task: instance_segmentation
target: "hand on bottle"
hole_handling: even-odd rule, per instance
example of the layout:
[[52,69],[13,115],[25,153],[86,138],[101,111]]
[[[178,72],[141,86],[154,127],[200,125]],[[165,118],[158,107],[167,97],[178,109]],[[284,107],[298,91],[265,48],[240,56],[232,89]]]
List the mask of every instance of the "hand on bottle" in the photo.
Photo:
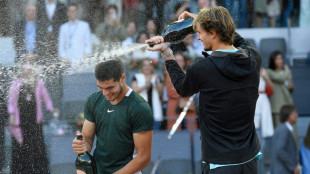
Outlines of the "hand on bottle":
[[[77,140],[76,137],[73,141],[72,146],[74,153],[78,154],[82,154],[86,152],[87,150],[87,145],[85,141],[86,140]],[[77,131],[76,135],[81,135],[81,132],[79,131]]]
[[145,41],[146,44],[151,42],[155,45],[152,47],[148,46],[147,49],[147,50],[152,51],[159,51],[161,52],[165,50],[165,49],[168,45],[165,43],[164,42],[164,38],[161,36],[157,36],[153,37]]
[[183,20],[187,18],[191,18],[195,19],[197,15],[189,12],[187,11],[183,12],[178,18],[178,22],[179,21]]

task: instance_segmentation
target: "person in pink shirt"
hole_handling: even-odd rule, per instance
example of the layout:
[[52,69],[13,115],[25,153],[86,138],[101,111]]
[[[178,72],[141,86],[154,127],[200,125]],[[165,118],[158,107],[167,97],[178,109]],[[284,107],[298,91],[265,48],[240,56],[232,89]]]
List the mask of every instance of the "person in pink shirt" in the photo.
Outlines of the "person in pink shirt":
[[[42,80],[36,76],[33,67],[30,63],[23,63],[21,76],[13,81],[10,87],[8,99],[8,112],[10,115],[10,121],[9,130],[13,138],[12,141],[12,154],[11,173],[28,173],[30,174],[49,173],[48,168],[48,161],[46,153],[42,125],[43,120],[42,103],[44,102],[47,110],[51,112],[59,112],[58,108],[54,108],[49,94]],[[28,54],[25,58],[33,56]]]

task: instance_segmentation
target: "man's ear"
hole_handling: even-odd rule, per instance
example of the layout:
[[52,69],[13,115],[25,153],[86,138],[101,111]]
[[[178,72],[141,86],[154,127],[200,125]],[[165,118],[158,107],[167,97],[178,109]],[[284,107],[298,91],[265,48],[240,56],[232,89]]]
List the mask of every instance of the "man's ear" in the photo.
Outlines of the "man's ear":
[[214,39],[217,37],[217,34],[215,30],[213,29],[211,29],[209,33],[211,34],[211,38]]
[[123,73],[120,79],[122,83],[124,83],[126,79],[126,75]]

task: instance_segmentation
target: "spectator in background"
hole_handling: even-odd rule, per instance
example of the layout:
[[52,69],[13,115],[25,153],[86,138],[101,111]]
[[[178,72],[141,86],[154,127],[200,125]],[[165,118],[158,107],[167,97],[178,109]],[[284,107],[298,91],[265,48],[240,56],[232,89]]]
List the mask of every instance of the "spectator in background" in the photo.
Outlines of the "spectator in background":
[[122,24],[119,16],[118,15],[118,9],[116,5],[109,5],[107,9],[107,13],[104,22],[100,24],[99,25],[96,29],[95,33],[98,38],[103,42],[122,42],[126,37],[126,30],[124,26]]
[[42,35],[42,38],[40,37],[39,41],[42,42],[42,46],[37,49],[38,50],[38,54],[39,60],[37,61],[41,64],[46,64],[58,62],[57,47],[58,49],[57,43],[58,45],[59,32],[60,26],[67,21],[66,12],[66,6],[58,0],[38,0],[37,5],[38,9],[37,22],[39,26],[39,30],[40,29],[38,34]]
[[[236,27],[240,28],[244,28],[247,27],[247,14],[248,16],[247,9],[247,5],[248,1],[246,0],[235,0],[233,1],[229,0],[225,0],[224,2],[225,6],[231,14],[236,25]],[[265,0],[261,0],[263,1]]]
[[310,123],[308,126],[307,132],[302,142],[301,141],[300,152],[300,160],[302,167],[302,174],[310,174]]
[[282,2],[282,6],[281,21],[282,27],[286,27],[291,26],[291,14],[293,10],[294,4],[294,0],[283,0]]
[[61,103],[62,95],[62,76],[61,78],[62,69],[58,68],[54,65],[59,63],[60,61],[58,57],[58,42],[60,26],[67,21],[66,6],[58,0],[37,0],[38,13],[37,18],[38,29],[38,33],[41,37],[37,40],[41,43],[37,50],[37,62],[42,65],[46,66],[45,71],[46,79],[45,83],[51,96],[54,106],[60,107]]
[[15,23],[14,32],[14,45],[16,50],[17,58],[15,61],[17,62],[21,56],[27,52],[35,52],[37,48],[37,47],[41,47],[44,45],[40,45],[38,30],[38,24],[36,20],[37,16],[37,9],[35,5],[29,4],[25,6],[25,18],[24,18],[16,24]]
[[[145,9],[146,13],[147,19],[154,19],[154,20],[157,24],[158,29],[157,27],[158,32],[161,32],[163,28],[163,22],[166,17],[164,13],[165,4],[167,0],[155,0],[157,1],[151,0],[145,0],[146,10]],[[168,7],[171,8],[172,6]]]
[[208,8],[212,7],[216,7],[217,5],[217,1],[215,0],[198,0],[198,5],[199,9]]
[[271,174],[299,174],[298,164],[297,159],[297,148],[293,135],[293,125],[295,125],[297,121],[298,114],[294,105],[285,105],[281,107],[280,114],[280,119],[282,124],[279,125],[276,129],[273,137],[271,169]]
[[286,104],[293,104],[293,100],[290,91],[293,91],[294,87],[292,80],[292,75],[290,70],[288,66],[284,64],[284,58],[282,53],[278,51],[275,51],[271,53],[269,60],[269,67],[267,70],[269,76],[273,84],[274,93],[271,97],[270,95],[270,100],[273,118],[274,127],[276,127],[280,124],[279,113],[282,106]]
[[130,21],[127,25],[126,30],[126,35],[127,35],[126,39],[122,41],[122,47],[127,47],[125,46],[130,45],[136,42],[137,32],[136,23],[134,21]]
[[201,55],[202,51],[204,51],[203,47],[200,47],[194,44],[195,36],[197,35],[193,34],[189,34],[183,41],[184,45],[185,43],[186,50],[185,55],[192,61],[196,60],[201,57],[202,57]]
[[48,159],[46,153],[43,132],[43,121],[42,102],[45,102],[46,109],[51,112],[59,112],[59,109],[54,108],[48,92],[42,80],[36,76],[32,66],[33,62],[27,62],[28,54],[27,54],[22,65],[22,72],[21,76],[13,81],[9,90],[8,107],[8,112],[10,115],[10,124],[9,129],[13,137],[12,140],[12,152],[11,173],[28,173],[26,174],[35,173],[49,173]]
[[172,22],[177,21],[179,16],[183,13],[183,12],[188,11],[190,12],[189,5],[189,0],[184,0],[184,2],[178,3],[176,4],[174,10],[175,8],[175,14],[172,19]]
[[[274,130],[272,118],[270,102],[266,93],[267,89],[267,84],[271,85],[272,87],[272,82],[271,82],[267,72],[264,68],[261,68],[260,73],[259,94],[258,101],[257,99],[256,106],[254,120],[256,131],[256,133],[260,142],[261,148],[261,152],[264,152],[264,151],[265,143],[265,138],[273,136]],[[258,174],[265,174],[264,158],[265,154],[266,153],[263,153],[263,154],[259,161],[258,162]]]
[[141,73],[137,73],[133,78],[131,85],[133,90],[141,95],[149,104],[152,110],[152,111],[154,118],[154,130],[159,130],[161,126],[161,122],[163,121],[163,115],[162,108],[161,97],[163,93],[163,85],[162,81],[155,71],[154,65],[151,59],[145,58],[142,62]]
[[175,9],[177,4],[188,3],[188,8],[190,12],[194,13],[198,13],[199,11],[197,2],[194,0],[169,0],[165,3],[164,8],[164,13],[165,19],[162,20],[162,21],[165,25],[165,26],[173,22],[173,17],[174,17],[176,12]]
[[[159,59],[159,54],[158,52],[154,52],[146,50],[146,48],[142,48],[142,49],[137,50],[133,52],[132,57],[133,60],[140,60],[146,58],[150,58],[150,59],[158,61]],[[149,36],[147,32],[143,31],[142,31],[138,34],[136,42],[140,44],[145,44],[145,40],[149,38]]]
[[[165,74],[165,81],[168,98],[167,107],[166,117],[167,119],[167,130],[171,130],[178,117],[178,116],[184,107],[184,104],[188,101],[189,97],[181,97],[177,92],[172,83],[169,75],[167,71]],[[186,115],[186,119],[185,124],[186,122],[186,129],[192,131],[197,129],[196,112],[195,105],[194,101],[193,101],[189,108],[189,109]],[[177,62],[181,68],[183,72],[186,72],[187,62],[186,58],[185,57],[182,53],[175,53],[175,58]],[[178,130],[182,129],[179,125]]]
[[267,17],[267,0],[254,0],[254,14],[255,12],[254,16],[255,20],[254,21],[254,26],[257,27],[262,27],[263,25],[263,19]]
[[157,36],[158,34],[158,27],[154,19],[148,19],[147,21],[146,30],[149,36],[152,37]]
[[310,5],[310,0],[301,0],[300,5],[300,9],[299,24],[300,27],[310,27],[310,9],[309,11]]
[[279,0],[268,0],[267,3],[267,11],[269,22],[269,26],[271,27],[275,27],[276,25],[276,16],[277,18],[280,14],[280,4]]
[[88,58],[91,54],[92,49],[91,46],[91,34],[89,24],[86,22],[78,19],[78,5],[74,3],[73,3],[68,6],[67,16],[68,14],[69,21],[64,24],[61,25],[60,30],[59,37],[58,52],[59,58],[65,60],[66,62],[71,63],[75,61],[82,61],[83,59]]

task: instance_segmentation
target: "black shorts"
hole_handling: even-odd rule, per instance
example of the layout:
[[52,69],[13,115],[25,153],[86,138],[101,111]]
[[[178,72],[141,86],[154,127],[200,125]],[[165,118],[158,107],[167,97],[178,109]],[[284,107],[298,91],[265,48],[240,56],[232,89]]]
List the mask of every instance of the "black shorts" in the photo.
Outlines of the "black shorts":
[[229,166],[221,167],[210,170],[210,167],[208,163],[203,164],[202,167],[202,174],[257,174],[257,160],[255,157],[254,159],[246,163],[241,165]]

